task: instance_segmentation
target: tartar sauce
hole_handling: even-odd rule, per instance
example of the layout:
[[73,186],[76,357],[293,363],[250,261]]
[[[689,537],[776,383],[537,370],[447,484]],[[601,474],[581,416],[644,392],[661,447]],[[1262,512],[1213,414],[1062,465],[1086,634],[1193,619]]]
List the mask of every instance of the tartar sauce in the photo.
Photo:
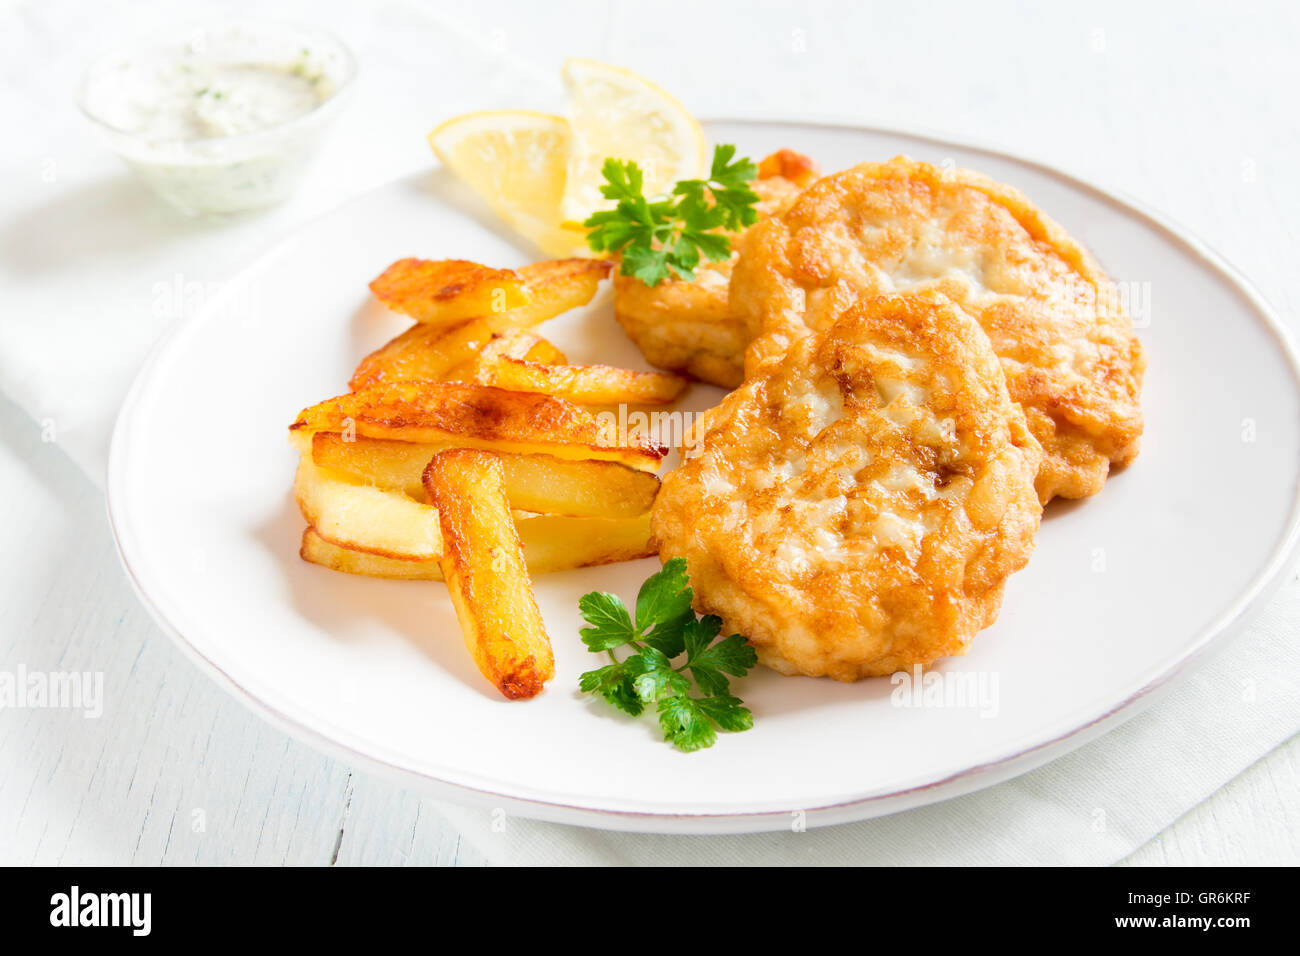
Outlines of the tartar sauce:
[[114,147],[143,181],[167,200],[187,212],[230,212],[266,206],[286,196],[323,133],[327,103],[352,76],[351,58],[338,42],[324,37],[318,49],[301,45],[288,49],[290,41],[303,42],[291,33],[265,35],[273,26],[240,24],[104,59],[88,75],[83,102],[86,112],[106,130]]
[[178,62],[124,69],[120,76],[119,97],[107,107],[102,118],[115,127],[152,142],[182,142],[235,136],[269,129],[310,113],[332,94],[332,84],[322,74],[313,72],[306,54],[294,64],[233,64],[204,62],[201,54],[192,52]]

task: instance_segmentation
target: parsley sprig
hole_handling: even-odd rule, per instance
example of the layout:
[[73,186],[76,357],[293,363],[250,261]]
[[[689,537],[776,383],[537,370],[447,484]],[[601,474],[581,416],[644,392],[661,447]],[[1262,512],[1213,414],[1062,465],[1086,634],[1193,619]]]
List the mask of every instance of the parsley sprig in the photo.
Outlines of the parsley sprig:
[[[742,731],[751,728],[754,719],[741,700],[731,694],[728,676],[743,677],[757,662],[755,650],[737,633],[717,641],[722,621],[713,614],[697,619],[691,605],[693,594],[688,582],[685,558],[673,558],[643,583],[636,600],[635,622],[621,598],[605,592],[589,592],[579,600],[580,613],[589,626],[579,632],[590,651],[607,653],[612,663],[580,675],[580,690],[599,695],[617,708],[636,717],[653,704],[666,740],[687,753],[714,745],[717,731]],[[614,649],[631,649],[634,653],[620,660]],[[703,695],[691,695],[695,686]]]
[[582,223],[588,229],[587,242],[594,252],[622,253],[621,273],[653,286],[672,275],[691,282],[702,257],[717,262],[731,255],[730,233],[756,223],[758,195],[747,184],[757,176],[758,167],[747,158],[732,161],[737,148],[731,144],[716,145],[708,179],[680,180],[668,196],[647,198],[643,193],[643,173],[636,163],[607,158],[601,168],[606,184],[600,188],[603,196],[617,202],[616,208],[596,212]]

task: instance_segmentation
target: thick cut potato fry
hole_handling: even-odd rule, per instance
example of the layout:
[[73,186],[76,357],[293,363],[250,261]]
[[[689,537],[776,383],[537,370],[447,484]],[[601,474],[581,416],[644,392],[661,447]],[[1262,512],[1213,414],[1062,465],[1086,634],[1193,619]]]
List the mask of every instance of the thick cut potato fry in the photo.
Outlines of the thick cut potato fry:
[[602,365],[551,365],[503,355],[494,361],[481,363],[477,372],[477,381],[483,384],[511,390],[549,394],[583,405],[615,405],[620,403],[665,404],[674,401],[687,386],[687,378],[668,372],[643,372]]
[[[575,518],[548,516],[516,516],[515,521],[530,576],[652,557],[655,552],[650,543],[649,513],[633,518]],[[412,560],[390,557],[344,547],[331,543],[310,527],[304,531],[300,553],[304,560],[335,570],[356,575],[407,580],[444,580],[437,560]]]
[[502,357],[513,357],[537,361],[564,363],[563,353],[545,340],[530,332],[512,329],[496,334],[487,321],[475,318],[447,327],[418,323],[364,358],[348,383],[353,391],[384,382],[419,379],[473,382],[476,371],[484,362]]
[[424,472],[425,491],[440,515],[444,547],[440,565],[468,648],[482,674],[508,699],[532,698],[554,674],[554,656],[523,560],[522,546],[505,496],[504,473],[500,460],[492,453],[468,449],[455,449],[437,454]]
[[535,342],[522,357],[527,360],[552,364],[567,364],[567,357],[560,349],[544,338],[537,337]]
[[507,357],[537,360],[534,356],[560,354],[559,350],[534,333],[520,329],[510,329],[499,333],[493,333],[478,351],[443,374],[433,376],[444,380],[472,383],[477,382],[478,372],[483,366]]
[[323,402],[302,411],[290,430],[312,433],[320,431],[341,432],[353,429],[357,435],[528,454],[543,453],[570,460],[612,460],[645,471],[655,471],[667,450],[645,436],[629,436],[625,442],[619,438],[617,426],[599,421],[591,413],[563,400],[549,396],[460,383],[421,381],[382,383]]
[[408,258],[395,262],[369,284],[374,295],[391,308],[421,322],[444,325],[468,318],[486,316],[525,305],[531,301],[525,276],[514,270],[492,268],[465,260],[434,261]]
[[294,497],[304,518],[325,539],[340,546],[387,556],[418,560],[436,560],[442,556],[442,542],[438,512],[430,505],[414,500],[403,493],[369,485],[343,472],[315,465],[309,455],[302,455],[294,483]]
[[491,362],[506,358],[526,359],[529,355],[559,350],[534,333],[521,329],[509,329],[503,332],[496,333],[490,341],[485,344],[478,354],[480,361]]
[[528,328],[590,302],[598,290],[600,281],[609,275],[613,266],[613,261],[585,258],[571,258],[538,262],[517,270],[526,278],[529,302],[525,305],[492,315],[489,319],[497,330],[509,328]]
[[348,385],[355,391],[380,382],[410,379],[437,379],[452,378],[449,374],[453,369],[476,362],[483,349],[493,342],[494,333],[488,323],[481,319],[468,319],[456,325],[445,327],[417,324],[365,357],[356,369]]
[[[609,461],[568,461],[548,455],[523,455],[499,453],[504,470],[507,496],[513,509],[543,514],[581,516],[630,517],[649,511],[660,484],[656,476]],[[339,433],[317,432],[312,439],[312,459],[318,466],[344,472],[353,478],[420,499],[424,496],[422,474],[432,456],[451,447],[455,443],[423,444],[358,437],[349,442]]]
[[512,328],[527,328],[589,302],[612,267],[611,261],[580,258],[541,261],[517,270],[501,270],[457,260],[439,262],[406,258],[393,264],[369,286],[383,304],[424,324],[445,325],[471,317],[484,318],[496,332]]
[[810,158],[791,149],[781,149],[760,160],[758,174],[760,179],[784,178],[801,188],[808,188],[819,176],[818,164]]

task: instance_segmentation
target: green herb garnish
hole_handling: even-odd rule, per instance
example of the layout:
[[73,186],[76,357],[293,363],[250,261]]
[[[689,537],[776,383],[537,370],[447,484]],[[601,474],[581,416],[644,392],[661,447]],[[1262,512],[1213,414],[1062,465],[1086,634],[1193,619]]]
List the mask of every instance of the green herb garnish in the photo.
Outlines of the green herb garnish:
[[[757,662],[755,650],[737,633],[716,641],[722,621],[712,614],[698,619],[691,606],[693,594],[688,582],[685,558],[674,558],[644,582],[637,596],[635,622],[620,597],[605,592],[589,592],[578,601],[581,615],[590,626],[579,631],[583,641],[593,653],[607,652],[612,663],[580,675],[580,691],[598,694],[615,707],[635,717],[654,704],[665,740],[687,752],[713,746],[717,731],[743,731],[752,727],[753,716],[740,699],[730,694],[728,675],[743,677]],[[613,651],[628,647],[635,652],[621,660]],[[692,688],[698,688],[703,696],[691,696]]]
[[737,148],[728,144],[715,147],[709,179],[680,180],[668,196],[648,198],[643,195],[643,175],[637,164],[607,157],[601,170],[607,184],[601,187],[603,197],[617,201],[615,209],[598,211],[582,223],[590,230],[586,241],[594,252],[622,253],[621,273],[653,286],[672,275],[691,282],[702,257],[717,262],[731,255],[731,241],[727,234],[756,223],[758,195],[747,184],[757,176],[758,168],[749,158],[731,162]]

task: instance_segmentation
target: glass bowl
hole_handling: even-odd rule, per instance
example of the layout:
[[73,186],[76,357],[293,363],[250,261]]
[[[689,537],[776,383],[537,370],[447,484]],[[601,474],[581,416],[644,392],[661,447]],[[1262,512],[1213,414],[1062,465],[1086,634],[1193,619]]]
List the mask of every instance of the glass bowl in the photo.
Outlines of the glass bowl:
[[[89,67],[82,88],[80,108],[142,182],[170,204],[190,215],[226,214],[267,207],[284,199],[298,186],[350,92],[356,72],[355,58],[341,40],[320,29],[268,21],[243,19],[193,25],[161,34],[101,56]],[[222,83],[207,83],[208,76],[217,76]]]

